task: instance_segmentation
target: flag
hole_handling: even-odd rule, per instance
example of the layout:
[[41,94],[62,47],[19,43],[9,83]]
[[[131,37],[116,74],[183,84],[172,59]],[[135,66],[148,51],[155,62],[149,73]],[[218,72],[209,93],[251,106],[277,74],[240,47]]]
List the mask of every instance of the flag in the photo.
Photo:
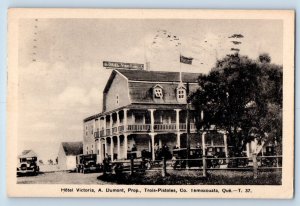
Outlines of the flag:
[[192,64],[193,58],[189,57],[187,57],[180,55],[180,62],[186,64]]

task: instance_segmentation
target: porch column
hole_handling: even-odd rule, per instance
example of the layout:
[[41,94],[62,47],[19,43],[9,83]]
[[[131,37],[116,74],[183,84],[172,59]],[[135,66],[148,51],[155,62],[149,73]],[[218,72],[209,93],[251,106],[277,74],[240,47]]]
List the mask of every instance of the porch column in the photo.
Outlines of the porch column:
[[149,139],[148,146],[148,151],[151,152],[152,144],[151,139]]
[[123,145],[124,149],[124,154],[123,154],[125,159],[127,159],[127,154],[128,140],[128,134],[126,133],[124,133],[124,141]]
[[106,114],[104,117],[104,121],[103,119],[104,122],[103,122],[104,136],[106,136]]
[[110,135],[114,134],[113,133],[113,123],[112,112],[110,115]]
[[154,113],[155,109],[148,109],[148,111],[150,111],[151,126],[151,131],[153,134],[154,130]]
[[180,146],[181,142],[180,144],[181,133],[179,132],[177,132],[177,145],[180,149],[181,145]]
[[99,126],[99,137],[100,139],[100,135],[101,125],[101,117],[99,117],[98,128]]
[[105,140],[104,144],[105,143],[104,147],[105,145],[105,155],[104,153],[105,157],[107,153],[108,154],[107,148],[108,150],[107,143],[107,138],[106,136],[104,140]]
[[205,139],[206,132],[203,132],[202,135],[202,149],[203,155],[204,157],[206,155],[205,148],[206,150]]
[[128,131],[127,130],[127,123],[128,125],[127,120],[127,113],[128,109],[123,109],[124,115],[123,126],[124,124],[124,132]]
[[154,142],[155,138],[154,140],[156,133],[149,133],[149,134],[151,137],[151,142],[152,150],[151,148],[152,152],[151,150],[152,154],[152,159],[154,162],[155,158],[155,153],[154,146],[155,148]]
[[146,121],[145,114],[143,114],[143,124],[146,124]]
[[111,158],[112,162],[114,160],[113,153],[114,155],[113,151],[114,147],[113,136],[110,137],[111,141],[110,148]]
[[116,111],[117,117],[117,126],[116,124],[117,128],[117,132],[119,133],[120,120],[119,115],[119,111]]
[[99,136],[98,142],[99,146],[98,144],[99,150],[99,159],[100,163],[102,163],[103,157],[101,156],[103,156],[102,152],[101,139]]
[[120,149],[120,135],[118,135],[117,138],[117,156],[118,158],[116,159],[120,159],[121,158]]
[[159,148],[162,148],[163,144],[162,146],[162,141],[160,137],[159,140]]
[[249,141],[246,145],[246,151],[247,157],[250,157],[250,145]]
[[177,138],[177,145],[180,149],[181,145],[180,147],[180,134],[181,136],[180,131],[180,121],[179,123],[180,118],[179,114],[181,110],[182,109],[174,109],[176,112],[176,124]]
[[225,156],[228,157],[228,151],[227,138],[227,134],[226,133],[223,134],[224,136],[223,135],[224,139],[224,146],[225,148],[224,147],[225,151]]
[[96,131],[96,117],[93,122],[93,137]]
[[[201,122],[203,122],[204,116],[204,112],[205,111],[201,110],[200,119]],[[203,125],[201,129],[203,130]]]
[[201,116],[201,121],[203,121],[204,117],[204,113],[202,109],[201,112],[200,118]]
[[176,113],[176,129],[178,133],[180,131],[179,124],[180,126],[179,118],[180,120],[179,116],[179,112],[182,110],[180,109],[175,109]]

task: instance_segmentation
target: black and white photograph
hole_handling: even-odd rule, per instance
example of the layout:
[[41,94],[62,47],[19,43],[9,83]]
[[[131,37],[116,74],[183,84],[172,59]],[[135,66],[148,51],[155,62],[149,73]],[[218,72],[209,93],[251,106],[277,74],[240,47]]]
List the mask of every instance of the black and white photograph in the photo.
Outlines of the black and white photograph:
[[9,16],[8,67],[8,149],[8,195],[17,196],[116,197],[168,197],[203,198],[211,197],[252,198],[291,198],[293,193],[294,129],[294,12],[287,10],[270,11],[188,10],[139,10],[11,9]]

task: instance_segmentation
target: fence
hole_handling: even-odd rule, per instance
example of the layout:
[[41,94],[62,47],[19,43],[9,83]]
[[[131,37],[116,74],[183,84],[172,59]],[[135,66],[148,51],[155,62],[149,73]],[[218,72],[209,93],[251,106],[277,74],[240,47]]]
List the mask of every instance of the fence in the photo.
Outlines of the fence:
[[207,170],[221,170],[244,171],[252,171],[254,180],[258,177],[258,171],[263,170],[282,170],[282,156],[257,156],[254,154],[252,158],[246,157],[224,157],[220,158],[210,157],[206,157],[204,156],[200,158],[190,159],[178,159],[166,160],[164,157],[160,160],[148,160],[136,159],[132,158],[129,160],[115,161],[111,163],[112,171],[117,169],[116,173],[127,172],[133,174],[137,172],[152,171],[161,171],[162,177],[166,176],[168,170],[203,170],[203,177],[207,177]]

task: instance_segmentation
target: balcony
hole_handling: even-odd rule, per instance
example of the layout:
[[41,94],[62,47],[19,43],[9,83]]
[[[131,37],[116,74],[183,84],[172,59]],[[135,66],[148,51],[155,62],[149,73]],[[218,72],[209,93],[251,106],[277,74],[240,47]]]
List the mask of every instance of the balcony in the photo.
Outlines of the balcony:
[[124,125],[122,125],[118,127],[118,131],[120,132],[124,131]]
[[105,135],[103,134],[105,134],[103,129],[102,131],[101,129],[100,133],[100,137],[104,137]]
[[113,127],[112,130],[112,134],[117,134],[118,132],[118,127]]
[[[180,123],[179,126],[179,130],[185,132],[187,130],[187,126],[186,123]],[[195,131],[197,130],[196,127],[195,123],[190,123],[190,131],[194,132]]]
[[[101,130],[94,133],[94,137],[97,138],[113,135],[124,131],[125,130],[125,126],[123,125],[118,126],[120,127],[114,127],[111,129],[106,129],[106,135],[105,132],[104,134],[105,130]],[[170,123],[172,124],[154,124],[154,132],[174,132],[178,131],[177,129],[177,125],[174,123]],[[130,132],[150,132],[151,130],[151,124],[129,124],[131,125],[127,125],[127,131]],[[179,126],[179,131],[182,132],[186,132],[187,126],[185,123],[180,123]],[[193,123],[191,123],[190,126],[190,130],[191,132],[195,132],[196,130],[196,125]]]
[[132,125],[127,125],[127,131],[138,132],[143,132],[150,131],[151,129],[151,125],[149,124],[134,124]]
[[154,131],[176,131],[176,124],[154,124]]
[[100,138],[100,132],[98,131],[96,132],[94,132],[94,138]]
[[[150,132],[151,130],[151,124],[132,124],[127,126],[127,131],[136,132]],[[154,131],[156,132],[160,132],[171,131],[176,132],[177,130],[177,125],[174,123],[170,123],[172,124],[154,124]],[[180,123],[179,126],[179,131],[186,132],[186,129],[187,127],[185,123]],[[191,123],[190,126],[190,130],[191,132],[195,132],[196,130],[196,125],[193,123]]]

